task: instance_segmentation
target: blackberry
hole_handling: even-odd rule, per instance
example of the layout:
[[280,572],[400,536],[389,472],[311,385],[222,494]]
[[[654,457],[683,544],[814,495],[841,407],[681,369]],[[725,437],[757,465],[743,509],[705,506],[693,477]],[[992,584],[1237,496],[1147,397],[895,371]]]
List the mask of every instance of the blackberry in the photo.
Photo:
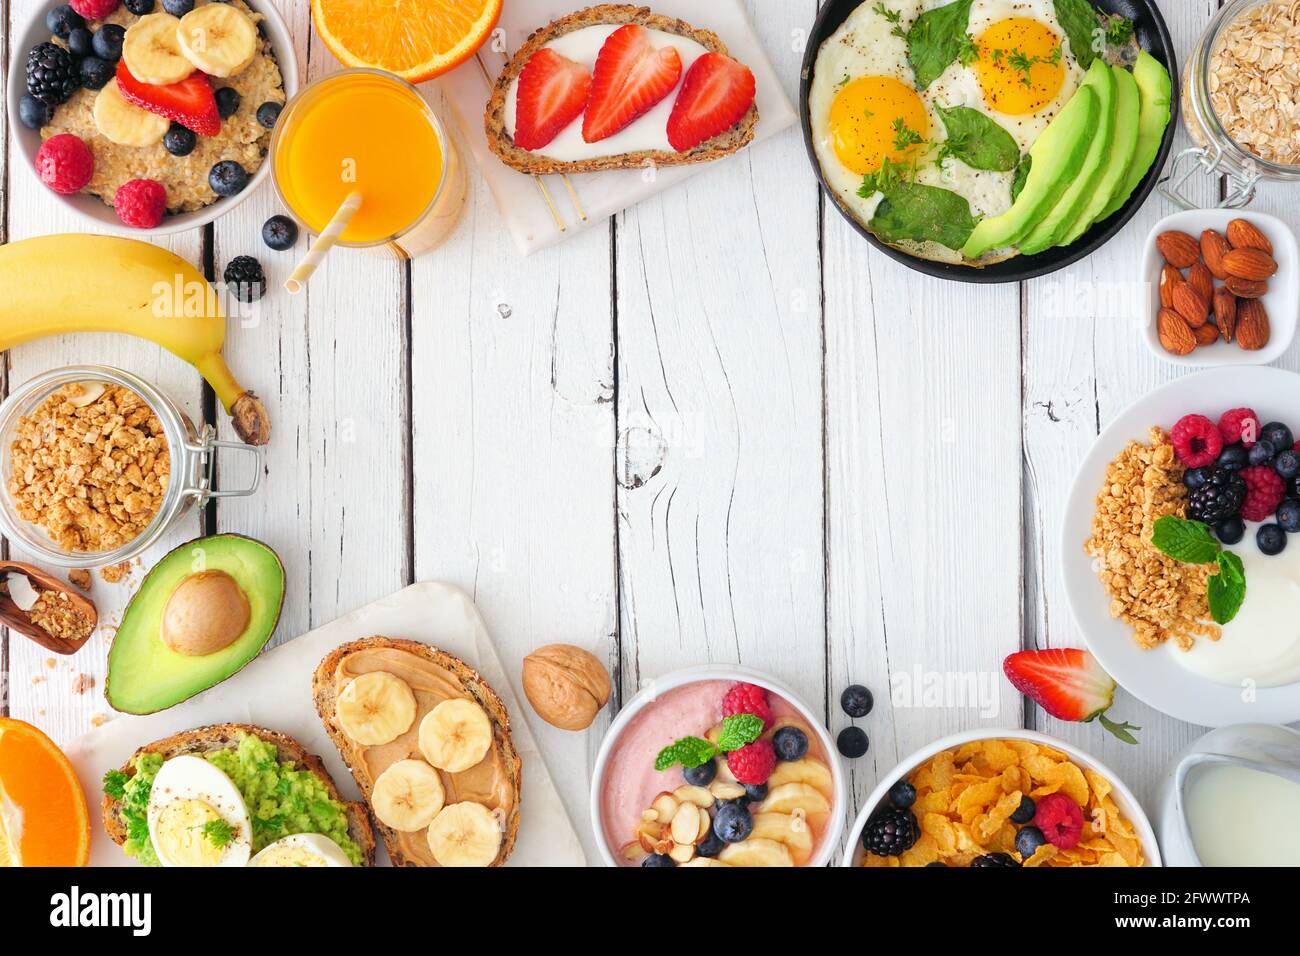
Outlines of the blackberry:
[[228,263],[223,273],[224,281],[238,300],[246,302],[251,302],[260,299],[267,289],[266,277],[259,262],[251,256],[237,256]]
[[920,830],[915,816],[910,810],[897,808],[886,808],[873,815],[866,824],[861,838],[864,848],[869,852],[878,856],[898,856],[913,846],[919,838]]
[[26,81],[29,94],[50,106],[62,105],[81,85],[81,77],[77,62],[70,52],[51,42],[44,42],[33,48],[29,53],[26,66]]
[[1246,495],[1246,484],[1239,474],[1211,466],[1207,471],[1205,484],[1189,492],[1187,513],[1189,518],[1212,525],[1217,524],[1234,515],[1240,510]]
[[973,868],[995,868],[1004,867],[1017,868],[1021,865],[1007,853],[995,853],[976,857],[969,865]]

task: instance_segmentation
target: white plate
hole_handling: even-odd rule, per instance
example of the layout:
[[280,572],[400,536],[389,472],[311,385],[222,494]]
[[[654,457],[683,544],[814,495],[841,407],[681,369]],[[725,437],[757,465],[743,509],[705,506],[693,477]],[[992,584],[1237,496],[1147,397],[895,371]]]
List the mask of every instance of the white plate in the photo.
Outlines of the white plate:
[[[464,592],[450,585],[432,582],[415,584],[265,653],[233,677],[198,696],[159,713],[140,717],[122,716],[78,738],[67,750],[92,809],[91,866],[135,865],[105,834],[98,812],[104,772],[124,764],[137,747],[181,731],[221,722],[249,723],[288,734],[321,759],[346,799],[360,799],[359,791],[315,711],[310,688],[313,671],[327,652],[347,641],[377,635],[427,642],[459,657],[476,669],[501,697],[511,718],[512,739],[523,763],[520,829],[508,866],[585,866],[585,855],[543,761],[521,707],[474,604]],[[387,855],[377,833],[376,864],[388,865]]]
[[1128,691],[1157,710],[1191,723],[1214,727],[1235,723],[1289,723],[1300,720],[1300,683],[1252,690],[1253,697],[1237,687],[1213,682],[1197,676],[1171,659],[1172,648],[1160,647],[1145,652],[1133,641],[1130,628],[1109,615],[1109,599],[1082,545],[1090,536],[1096,494],[1102,485],[1107,467],[1130,440],[1146,441],[1150,426],[1168,429],[1185,414],[1200,413],[1216,421],[1224,410],[1248,405],[1260,415],[1262,423],[1276,420],[1300,424],[1300,375],[1272,367],[1234,366],[1214,369],[1183,377],[1150,393],[1124,410],[1101,434],[1078,469],[1062,521],[1062,577],[1070,607],[1086,643],[1106,670]]

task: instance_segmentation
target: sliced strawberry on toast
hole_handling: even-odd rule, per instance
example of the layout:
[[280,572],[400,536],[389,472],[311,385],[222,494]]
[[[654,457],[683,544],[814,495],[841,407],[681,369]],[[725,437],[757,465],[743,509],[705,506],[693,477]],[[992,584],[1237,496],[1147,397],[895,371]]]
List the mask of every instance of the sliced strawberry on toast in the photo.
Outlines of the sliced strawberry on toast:
[[143,83],[132,76],[123,59],[118,61],[116,75],[119,91],[128,102],[184,126],[199,135],[214,136],[220,132],[221,122],[213,90],[206,75],[196,70],[185,79],[172,84],[156,85]]
[[1120,725],[1106,717],[1104,712],[1112,705],[1116,683],[1087,649],[1055,649],[1022,651],[1009,655],[1004,661],[1004,673],[1015,688],[1039,704],[1051,716],[1071,722],[1086,722],[1096,719],[1110,732],[1125,743],[1138,743],[1130,731],[1142,729],[1125,723]]
[[521,73],[519,79],[514,142],[521,148],[529,151],[544,148],[584,112],[593,79],[586,67],[562,56],[550,48],[545,47],[534,53]]
[[681,57],[674,47],[653,48],[649,29],[632,22],[621,27],[607,38],[596,60],[589,99],[583,121],[583,139],[589,143],[597,142],[622,130],[661,101],[676,87],[682,72]]
[[670,145],[679,152],[687,152],[731,128],[743,118],[754,102],[756,87],[754,75],[748,68],[728,56],[710,52],[699,57],[688,71],[671,113],[667,129]]

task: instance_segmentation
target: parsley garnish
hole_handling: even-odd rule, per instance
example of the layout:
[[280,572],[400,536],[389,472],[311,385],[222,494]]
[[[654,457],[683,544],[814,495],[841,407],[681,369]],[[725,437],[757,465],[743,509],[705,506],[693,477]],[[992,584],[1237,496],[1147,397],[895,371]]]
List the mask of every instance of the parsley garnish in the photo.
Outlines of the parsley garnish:
[[1106,27],[1106,40],[1110,45],[1121,46],[1126,45],[1133,36],[1135,26],[1133,21],[1117,14],[1116,18],[1110,19]]
[[125,794],[125,785],[129,779],[128,775],[119,770],[110,770],[102,777],[103,791],[106,795],[115,800],[121,800]]
[[894,149],[899,152],[904,151],[913,146],[923,143],[924,139],[920,133],[908,127],[905,120],[901,117],[896,117],[893,122],[892,127],[895,133],[893,144]]
[[[1033,83],[1031,73],[1033,66],[1040,64],[1055,64],[1060,62],[1063,56],[1061,47],[1057,46],[1049,56],[1034,55],[1030,56],[1018,49],[1011,51],[1008,62],[1011,68],[1022,73],[1022,82],[1027,87],[1032,87]],[[998,62],[996,56],[994,62]]]
[[957,58],[962,65],[969,65],[978,59],[980,55],[980,51],[975,39],[968,34],[964,34],[959,43]]
[[220,819],[206,821],[201,828],[204,836],[214,847],[223,848],[233,841],[235,834],[235,829],[229,822]]
[[900,38],[907,39],[908,35],[906,31],[902,29],[900,24],[901,18],[901,13],[897,11],[891,11],[885,6],[883,2],[877,2],[872,10],[893,25],[891,32],[892,35]]
[[661,750],[655,759],[655,769],[662,772],[678,764],[688,768],[696,768],[723,753],[738,750],[759,738],[763,731],[763,719],[755,715],[742,713],[725,717],[717,743],[691,736],[682,738]]

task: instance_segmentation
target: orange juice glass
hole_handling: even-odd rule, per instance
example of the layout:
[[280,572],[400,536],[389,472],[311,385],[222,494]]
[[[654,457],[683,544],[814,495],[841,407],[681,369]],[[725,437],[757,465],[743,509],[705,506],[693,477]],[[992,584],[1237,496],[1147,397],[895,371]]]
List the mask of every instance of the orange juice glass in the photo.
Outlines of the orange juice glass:
[[452,234],[464,208],[467,190],[466,176],[458,152],[435,114],[416,88],[390,73],[365,68],[332,73],[306,86],[284,108],[274,130],[271,143],[273,181],[283,202],[313,232],[320,233],[346,197],[355,190],[362,194],[362,205],[341,235],[337,245],[372,249],[407,259],[435,250]]

